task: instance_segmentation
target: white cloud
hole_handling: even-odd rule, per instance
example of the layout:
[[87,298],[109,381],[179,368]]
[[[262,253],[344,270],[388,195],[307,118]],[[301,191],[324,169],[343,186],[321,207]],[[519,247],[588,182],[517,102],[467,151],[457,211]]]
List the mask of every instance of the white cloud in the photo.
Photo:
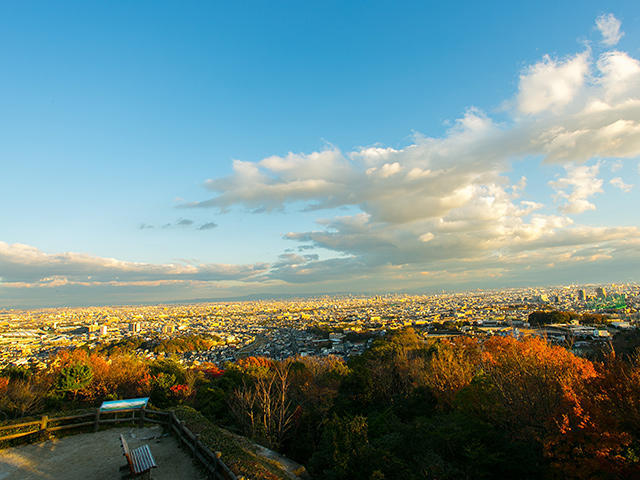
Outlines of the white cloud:
[[564,61],[557,61],[546,55],[542,61],[529,67],[521,74],[520,79],[518,98],[518,107],[521,112],[527,114],[537,114],[549,110],[557,111],[571,102],[575,97],[584,83],[589,69],[589,52],[584,52]]
[[40,286],[58,286],[62,280],[67,284],[89,285],[125,283],[129,284],[155,282],[194,281],[255,280],[268,269],[268,264],[238,265],[216,264],[154,264],[124,261],[116,259],[92,256],[87,254],[71,252],[48,254],[32,246],[21,244],[10,244],[0,241],[0,270],[2,274],[2,286],[10,286],[14,284]]
[[613,186],[623,191],[624,192],[629,192],[633,189],[633,185],[624,183],[624,182],[621,177],[616,177],[612,179],[611,179],[609,183]]
[[596,80],[597,84],[602,87],[602,93],[603,100],[609,104],[603,104],[602,107],[606,109],[613,102],[622,102],[626,100],[633,99],[637,100],[640,89],[640,62],[626,53],[618,51],[610,51],[602,54],[596,64],[598,70],[600,75]]
[[522,176],[519,181],[512,186],[512,191],[514,196],[520,196],[525,189],[527,184],[527,178],[524,176]]
[[[232,176],[206,182],[214,197],[191,205],[201,207],[212,206],[223,210],[238,206],[267,211],[302,204],[309,210],[348,207],[360,213],[318,221],[317,231],[291,232],[285,236],[307,248],[320,248],[335,254],[337,258],[321,259],[296,258],[294,263],[282,259],[272,265],[268,277],[291,282],[339,282],[341,278],[354,278],[363,285],[372,277],[416,279],[471,278],[473,268],[506,276],[525,265],[551,265],[613,261],[625,254],[630,264],[639,259],[637,229],[602,229],[577,225],[571,216],[596,208],[592,196],[603,192],[603,180],[597,177],[604,158],[615,158],[617,162],[640,155],[640,62],[625,52],[608,51],[593,59],[589,50],[560,60],[545,56],[541,61],[523,70],[510,119],[499,123],[477,108],[469,108],[443,137],[414,136],[414,141],[403,148],[389,148],[379,145],[342,152],[336,148],[310,153],[270,157],[258,162],[235,162]],[[559,214],[544,213],[545,204],[525,196],[527,177],[513,182],[506,176],[515,162],[539,161],[562,163],[566,173],[550,182],[559,206]]]
[[596,25],[603,38],[602,43],[607,46],[614,46],[619,42],[624,33],[620,31],[621,23],[613,14],[609,13],[610,14],[603,14],[596,19]]
[[430,241],[434,239],[434,234],[430,232],[428,232],[419,236],[419,239],[420,241],[425,243]]
[[556,198],[563,201],[560,210],[565,213],[575,214],[590,210],[595,210],[595,205],[588,200],[592,196],[603,191],[602,188],[603,181],[597,177],[599,169],[599,163],[591,166],[580,166],[570,165],[564,166],[567,176],[548,183],[556,190]]
[[[478,108],[469,108],[442,137],[416,135],[409,145],[393,148],[377,145],[344,152],[332,146],[318,152],[274,155],[255,162],[234,160],[232,175],[205,181],[210,197],[181,206],[195,208],[215,208],[223,212],[239,207],[262,213],[300,206],[307,211],[347,208],[357,213],[319,220],[317,230],[289,232],[284,237],[299,243],[298,250],[323,249],[323,257],[288,252],[266,264],[232,266],[184,264],[149,265],[68,253],[51,256],[27,246],[0,244],[0,271],[5,282],[20,284],[83,282],[91,274],[93,282],[235,282],[239,285],[269,285],[288,282],[291,289],[307,281],[333,289],[353,289],[377,284],[422,285],[426,282],[462,282],[492,278],[516,278],[526,268],[529,275],[539,274],[542,279],[552,263],[572,273],[603,266],[629,269],[640,265],[640,233],[636,227],[609,228],[578,225],[572,216],[596,208],[592,196],[603,192],[603,180],[598,178],[599,166],[614,157],[617,163],[640,155],[640,62],[627,53],[610,50],[593,59],[589,50],[559,60],[547,56],[522,71],[517,93],[506,119],[497,122]],[[541,199],[528,196],[527,183],[538,181],[535,175],[512,182],[509,177],[515,163],[540,161],[561,163],[566,173],[550,182],[560,209],[556,214],[548,213]],[[631,188],[618,178],[609,183],[619,189]]]

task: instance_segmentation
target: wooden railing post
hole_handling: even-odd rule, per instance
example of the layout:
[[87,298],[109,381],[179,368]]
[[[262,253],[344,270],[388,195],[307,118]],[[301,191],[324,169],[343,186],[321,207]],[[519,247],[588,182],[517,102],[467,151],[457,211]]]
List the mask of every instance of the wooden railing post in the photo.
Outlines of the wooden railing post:
[[[214,452],[216,462],[215,460],[214,477],[218,479],[218,471],[220,467],[222,452],[218,451]],[[220,475],[224,476],[224,472],[223,471]]]
[[139,426],[141,429],[144,425],[145,415],[145,409],[143,406],[140,411],[140,415]]
[[100,415],[100,408],[96,408],[96,413],[94,427],[94,432],[96,432],[98,431]]
[[47,428],[48,421],[48,417],[47,415],[43,415],[41,419],[40,428],[41,431],[45,431]]

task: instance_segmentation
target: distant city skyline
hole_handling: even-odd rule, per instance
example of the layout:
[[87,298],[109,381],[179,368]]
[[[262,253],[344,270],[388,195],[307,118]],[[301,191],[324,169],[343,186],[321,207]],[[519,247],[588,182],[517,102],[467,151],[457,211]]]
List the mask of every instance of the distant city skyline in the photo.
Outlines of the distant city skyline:
[[0,233],[0,307],[158,303],[248,296],[406,292],[640,281],[640,4],[620,1],[610,11],[589,0],[577,8],[552,2],[430,5],[419,2],[372,2],[366,6],[328,2],[319,5],[138,2],[131,4],[37,3],[0,4],[0,54],[6,74],[0,78],[2,202]]

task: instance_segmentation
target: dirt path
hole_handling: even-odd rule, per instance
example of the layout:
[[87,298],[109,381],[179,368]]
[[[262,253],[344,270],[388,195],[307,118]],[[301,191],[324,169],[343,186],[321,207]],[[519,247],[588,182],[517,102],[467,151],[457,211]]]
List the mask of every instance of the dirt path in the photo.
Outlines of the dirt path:
[[132,449],[144,444],[148,444],[158,466],[152,473],[152,479],[157,480],[191,479],[198,480],[207,478],[194,464],[190,456],[179,448],[177,440],[170,436],[162,436],[162,429],[158,426],[146,428],[115,428],[95,433],[79,434],[35,444],[31,444],[0,451],[0,480],[76,480],[101,479],[116,480],[120,478],[119,466],[126,464],[120,445],[119,435],[123,434]]
[[258,444],[253,444],[256,448],[256,452],[260,455],[265,457],[276,461],[288,475],[292,480],[298,480],[301,478],[295,473],[305,471],[303,466],[281,455],[274,451],[262,446]]

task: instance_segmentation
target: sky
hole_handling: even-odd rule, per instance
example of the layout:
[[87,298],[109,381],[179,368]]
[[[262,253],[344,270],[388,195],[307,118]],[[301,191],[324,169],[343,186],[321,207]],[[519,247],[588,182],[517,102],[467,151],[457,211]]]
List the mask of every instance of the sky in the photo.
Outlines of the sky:
[[423,292],[505,287],[640,281],[640,4],[636,1],[602,2],[474,2],[161,2],[6,2],[0,5],[0,307],[124,304],[222,298],[259,294],[289,294]]

